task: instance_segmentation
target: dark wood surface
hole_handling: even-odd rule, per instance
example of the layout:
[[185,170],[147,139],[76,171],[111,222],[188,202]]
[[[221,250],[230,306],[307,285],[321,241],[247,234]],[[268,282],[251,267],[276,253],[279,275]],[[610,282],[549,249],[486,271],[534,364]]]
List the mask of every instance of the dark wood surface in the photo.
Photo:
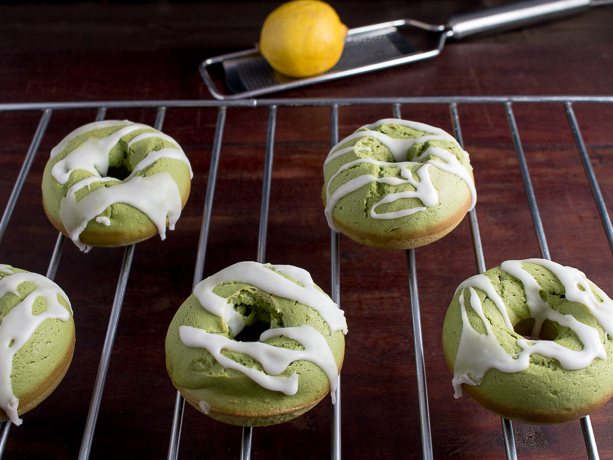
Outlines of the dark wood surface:
[[[136,246],[90,458],[161,459],[167,455],[175,393],[164,367],[164,337],[172,316],[191,290],[218,109],[214,108],[167,109],[163,130],[181,143],[195,168],[191,197],[174,232],[163,243],[157,237]],[[348,319],[347,351],[342,376],[343,457],[349,459],[422,459],[406,253],[367,248],[340,237],[341,303]],[[483,95],[613,95],[613,44],[587,32],[574,44],[568,30],[586,30],[582,18],[567,21],[566,33],[557,28],[542,41],[527,31],[449,45],[437,59],[283,93],[274,97],[305,98]],[[222,47],[162,46],[152,49],[112,46],[87,47],[17,45],[0,50],[0,103],[16,102],[211,99],[196,69],[203,59],[226,49]],[[24,416],[24,425],[11,428],[4,459],[69,459],[77,457],[125,249],[95,249],[84,255],[67,241],[56,278],[73,302],[78,335],[74,360],[64,381],[45,403]],[[552,260],[581,269],[604,290],[613,296],[613,260],[562,104],[517,104],[513,105]],[[434,453],[435,459],[505,459],[500,420],[467,398],[456,401],[440,346],[443,317],[458,283],[478,272],[468,219],[444,239],[415,251]],[[326,107],[278,107],[266,259],[273,263],[293,264],[309,270],[326,292],[330,292],[330,235],[321,204],[322,164],[330,146],[330,109]],[[458,105],[464,141],[473,163],[479,199],[476,210],[488,269],[506,260],[541,256],[503,104]],[[204,269],[205,277],[237,261],[256,259],[268,112],[266,107],[228,109]],[[95,109],[54,111],[0,247],[0,262],[45,274],[57,236],[41,207],[40,182],[50,149],[73,129],[95,119]],[[295,422],[254,430],[253,458],[321,459],[330,456],[331,407],[329,398]],[[613,105],[575,104],[574,108],[606,203],[613,204]],[[4,209],[41,116],[40,110],[0,112],[0,211]],[[587,459],[580,424],[576,422],[558,426],[514,425],[519,459]],[[179,458],[238,459],[242,430],[213,421],[186,407]],[[348,135],[359,126],[393,114],[391,105],[361,105],[339,108],[339,137]],[[609,404],[591,416],[601,459],[613,458],[613,405]],[[451,129],[448,105],[402,105],[402,117]],[[106,116],[154,124],[156,109],[110,109]],[[451,1],[445,12],[462,9]],[[230,47],[244,46],[243,37]]]

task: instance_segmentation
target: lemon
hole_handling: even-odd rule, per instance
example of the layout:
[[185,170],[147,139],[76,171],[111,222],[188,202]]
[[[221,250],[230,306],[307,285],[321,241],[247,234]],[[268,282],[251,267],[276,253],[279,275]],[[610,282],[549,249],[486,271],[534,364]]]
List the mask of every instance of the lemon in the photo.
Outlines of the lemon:
[[274,69],[283,74],[293,77],[309,77],[325,72],[334,66],[342,54],[347,27],[340,20],[335,10],[325,2],[314,0],[295,0],[283,4],[272,12],[266,19],[262,27],[259,46],[263,56]]

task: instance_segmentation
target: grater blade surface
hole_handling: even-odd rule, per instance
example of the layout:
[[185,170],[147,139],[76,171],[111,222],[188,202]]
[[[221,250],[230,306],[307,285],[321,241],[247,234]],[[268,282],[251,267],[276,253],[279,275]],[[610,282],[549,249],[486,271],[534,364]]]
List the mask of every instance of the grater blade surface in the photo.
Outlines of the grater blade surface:
[[[395,29],[385,34],[347,36],[341,57],[335,66],[324,74],[354,69],[395,59],[415,52],[413,46]],[[236,94],[300,80],[283,75],[275,71],[262,56],[257,55],[223,61],[223,65],[227,89],[232,93]]]

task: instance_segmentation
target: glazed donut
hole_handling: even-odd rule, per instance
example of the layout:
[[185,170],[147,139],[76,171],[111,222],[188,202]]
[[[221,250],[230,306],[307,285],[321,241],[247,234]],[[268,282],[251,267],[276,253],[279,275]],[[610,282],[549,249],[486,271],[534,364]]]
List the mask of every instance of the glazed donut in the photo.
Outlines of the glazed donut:
[[322,193],[327,221],[331,228],[362,244],[385,249],[407,249],[426,245],[444,236],[459,224],[468,210],[474,207],[477,198],[468,155],[451,136],[442,130],[420,123],[397,119],[383,119],[373,124],[362,127],[332,148],[324,162],[324,185]]
[[445,317],[443,329],[443,349],[446,361],[454,375],[453,382],[456,398],[462,397],[462,389],[485,408],[507,419],[534,424],[550,424],[566,422],[589,414],[607,402],[613,394],[613,301],[578,270],[541,259],[505,261],[501,266],[470,278],[460,285]]
[[81,250],[87,252],[92,246],[105,247],[124,246],[145,240],[156,234],[165,239],[166,225],[172,231],[189,196],[192,173],[189,161],[175,140],[149,126],[128,121],[109,120],[87,124],[73,131],[53,149],[43,175],[42,188],[44,209],[52,224],[75,243]]
[[67,296],[54,282],[43,276],[0,264],[0,421],[10,420],[16,425],[20,425],[23,421],[18,417],[34,408],[51,394],[63,378],[71,362],[75,343],[75,330],[70,303]]
[[263,426],[281,423],[294,418],[311,409],[331,390],[333,401],[344,354],[344,334],[347,330],[344,314],[328,296],[316,286],[308,272],[293,266],[241,262],[227,268],[199,283],[192,294],[178,310],[170,325],[166,339],[166,366],[172,382],[186,400],[199,411],[219,421],[242,426]]

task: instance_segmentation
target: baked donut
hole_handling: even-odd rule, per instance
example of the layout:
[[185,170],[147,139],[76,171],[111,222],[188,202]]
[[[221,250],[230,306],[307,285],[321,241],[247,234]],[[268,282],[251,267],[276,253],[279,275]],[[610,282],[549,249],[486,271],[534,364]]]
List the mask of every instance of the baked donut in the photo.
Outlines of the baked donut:
[[344,312],[315,284],[307,271],[293,266],[240,262],[225,269],[199,283],[192,294],[180,307],[170,325],[166,339],[166,366],[172,382],[190,404],[203,413],[219,421],[242,426],[263,426],[286,422],[313,408],[330,390],[334,397],[344,354],[344,334],[347,330]]
[[373,124],[362,127],[332,148],[325,161],[323,196],[327,221],[331,228],[362,244],[385,249],[407,249],[426,245],[444,236],[459,224],[468,210],[475,206],[476,193],[469,157],[452,136],[440,129],[423,124],[399,119],[383,119]]
[[54,226],[73,241],[81,250],[87,252],[92,246],[105,247],[123,246],[139,242],[159,233],[161,240],[165,239],[166,225],[172,231],[189,196],[192,173],[189,161],[181,148],[174,139],[149,126],[128,121],[107,120],[88,124],[73,131],[54,148],[45,169],[42,183],[43,201],[45,212]]
[[63,378],[71,362],[75,343],[75,330],[70,303],[67,296],[54,282],[43,276],[0,264],[0,421],[10,420],[16,425],[20,425],[23,421],[18,417],[35,407],[53,392]]
[[613,301],[578,270],[541,259],[505,261],[501,266],[470,278],[460,285],[445,317],[443,329],[443,348],[446,361],[452,371],[456,398],[462,397],[462,389],[485,408],[507,419],[534,424],[548,424],[561,423],[582,417],[597,409],[609,400],[613,393]]

